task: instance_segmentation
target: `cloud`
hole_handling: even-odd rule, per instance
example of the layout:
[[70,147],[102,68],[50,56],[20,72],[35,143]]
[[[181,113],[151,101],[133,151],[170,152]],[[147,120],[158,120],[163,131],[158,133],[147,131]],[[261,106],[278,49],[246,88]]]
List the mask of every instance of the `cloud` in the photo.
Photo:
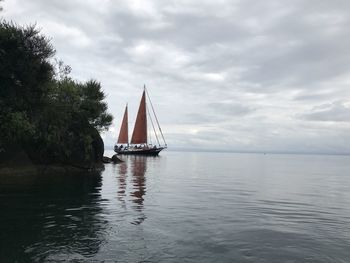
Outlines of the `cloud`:
[[350,102],[344,103],[346,102],[341,102],[337,101],[339,102],[335,102],[328,104],[323,104],[313,108],[311,112],[303,114],[302,117],[305,119],[313,121],[342,122],[350,122]]
[[35,23],[50,37],[57,50],[57,55],[73,68],[72,75],[79,80],[98,79],[108,95],[107,100],[110,110],[115,117],[115,121],[110,131],[104,134],[105,145],[112,145],[116,139],[125,104],[129,102],[131,129],[134,121],[143,85],[147,85],[164,132],[170,146],[257,151],[287,151],[350,152],[350,145],[344,142],[349,136],[349,106],[347,102],[350,97],[350,54],[348,50],[350,43],[350,2],[345,0],[335,1],[298,0],[289,2],[274,0],[259,1],[247,0],[190,1],[132,0],[113,1],[107,0],[55,0],[51,1],[39,0],[26,1],[13,0],[3,2],[4,9],[1,14],[5,19],[12,19],[21,24]]

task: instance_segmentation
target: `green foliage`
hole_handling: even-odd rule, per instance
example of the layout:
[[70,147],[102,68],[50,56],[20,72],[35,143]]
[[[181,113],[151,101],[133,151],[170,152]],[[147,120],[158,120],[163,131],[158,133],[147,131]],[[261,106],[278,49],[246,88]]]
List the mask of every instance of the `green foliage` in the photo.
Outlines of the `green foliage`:
[[61,61],[55,60],[55,64],[51,62],[55,51],[47,38],[39,34],[34,26],[22,27],[1,20],[0,28],[0,146],[15,144],[24,148],[29,155],[41,162],[69,162],[73,157],[82,162],[91,160],[92,145],[98,135],[94,130],[107,130],[113,119],[111,115],[107,113],[107,105],[104,101],[105,95],[99,82],[92,80],[82,83],[75,81],[68,76],[72,69]]
[[42,104],[44,100],[54,73],[52,66],[48,60],[55,52],[53,48],[46,37],[39,35],[37,30],[32,26],[21,28],[12,23],[1,21],[0,28],[0,83],[1,87],[0,92],[0,106],[6,111],[12,112],[25,111],[29,122],[32,122],[36,115],[40,113]]
[[30,136],[33,136],[35,132],[35,128],[34,126],[30,121],[26,112],[25,111],[21,112],[17,111],[19,112],[4,112],[0,115],[1,129],[1,138],[11,138],[12,141],[18,141],[27,139],[28,140]]
[[101,85],[97,81],[91,80],[80,86],[82,91],[81,95],[82,99],[80,109],[82,113],[88,120],[90,124],[94,127],[99,130],[106,130],[110,126],[113,119],[111,115],[107,113],[107,104],[103,101],[105,98],[105,94],[101,89]]

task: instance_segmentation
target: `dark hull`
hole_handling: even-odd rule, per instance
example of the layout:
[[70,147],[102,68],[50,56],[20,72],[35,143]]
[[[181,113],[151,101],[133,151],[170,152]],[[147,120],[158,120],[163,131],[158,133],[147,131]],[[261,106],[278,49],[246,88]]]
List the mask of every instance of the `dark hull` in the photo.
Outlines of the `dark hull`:
[[126,150],[115,150],[116,153],[122,155],[137,155],[152,156],[156,156],[160,153],[159,152],[163,150],[165,148],[157,148],[155,149],[151,148],[153,149],[148,149]]

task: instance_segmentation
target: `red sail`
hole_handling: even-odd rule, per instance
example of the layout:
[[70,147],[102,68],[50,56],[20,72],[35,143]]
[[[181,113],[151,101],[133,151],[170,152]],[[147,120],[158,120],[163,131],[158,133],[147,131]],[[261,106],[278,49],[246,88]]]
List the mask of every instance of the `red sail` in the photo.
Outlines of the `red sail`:
[[128,107],[126,106],[123,119],[117,143],[120,144],[128,144]]
[[134,130],[132,135],[131,144],[142,144],[147,143],[147,120],[146,111],[145,90],[142,95],[142,96],[135,124]]

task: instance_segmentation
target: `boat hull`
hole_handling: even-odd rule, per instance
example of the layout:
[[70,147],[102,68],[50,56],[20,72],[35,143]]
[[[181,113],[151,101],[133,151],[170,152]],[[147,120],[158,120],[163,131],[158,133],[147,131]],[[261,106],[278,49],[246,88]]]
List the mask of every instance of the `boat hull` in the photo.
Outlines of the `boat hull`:
[[124,155],[135,155],[152,156],[156,156],[160,153],[159,152],[163,150],[165,148],[152,148],[148,149],[133,149],[123,150],[115,149],[115,151],[117,154]]

